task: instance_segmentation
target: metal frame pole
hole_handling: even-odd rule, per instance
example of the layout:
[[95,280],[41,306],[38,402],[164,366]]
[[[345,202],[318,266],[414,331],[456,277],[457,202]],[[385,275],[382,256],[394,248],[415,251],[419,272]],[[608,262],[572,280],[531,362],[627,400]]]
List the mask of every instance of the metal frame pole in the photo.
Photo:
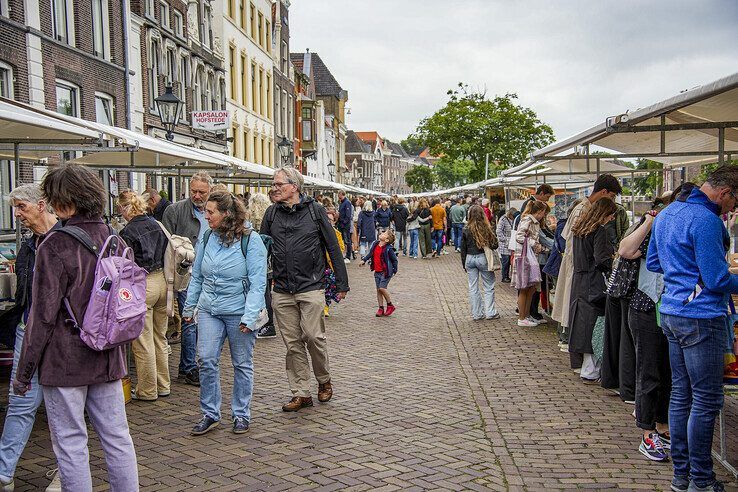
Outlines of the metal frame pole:
[[[19,143],[14,143],[14,159],[15,181],[14,186],[16,187],[20,186],[20,152]],[[20,222],[14,219],[14,223],[16,231],[16,257],[20,250],[21,240],[22,239],[21,232]],[[11,216],[13,213],[11,209]]]

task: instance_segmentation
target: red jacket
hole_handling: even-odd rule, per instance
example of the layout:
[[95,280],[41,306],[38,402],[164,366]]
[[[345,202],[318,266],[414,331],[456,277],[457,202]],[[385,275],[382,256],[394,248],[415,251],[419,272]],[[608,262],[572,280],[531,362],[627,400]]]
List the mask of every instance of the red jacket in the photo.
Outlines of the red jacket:
[[[73,237],[61,232],[52,232],[38,248],[32,287],[32,303],[21,354],[17,369],[16,380],[28,384],[38,368],[40,385],[66,387],[84,386],[121,379],[127,373],[124,348],[120,347],[100,352],[91,349],[81,339],[78,331],[66,320],[70,317],[63,306],[63,298],[67,296],[78,320],[84,317],[94,282],[97,258]],[[74,225],[86,231],[97,245],[101,246],[110,233],[108,226],[99,219],[89,219],[79,216],[73,216],[63,225]],[[119,240],[119,251],[126,247],[124,241]]]

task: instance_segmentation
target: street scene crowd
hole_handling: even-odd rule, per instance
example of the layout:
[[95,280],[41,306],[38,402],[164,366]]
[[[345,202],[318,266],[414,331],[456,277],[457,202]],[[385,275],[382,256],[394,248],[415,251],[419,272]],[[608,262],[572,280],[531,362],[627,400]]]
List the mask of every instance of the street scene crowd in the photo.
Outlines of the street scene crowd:
[[[172,344],[180,344],[179,381],[199,387],[200,421],[191,423],[191,436],[205,435],[224,421],[220,355],[227,339],[233,377],[229,416],[233,434],[249,432],[254,384],[253,356],[257,339],[281,335],[286,349],[285,367],[290,393],[281,410],[294,413],[315,404],[311,394],[311,371],[318,384],[317,402],[327,404],[335,395],[325,327],[332,305],[346,301],[350,289],[346,265],[356,260],[371,271],[352,283],[373,275],[377,298],[375,317],[391,317],[397,308],[388,289],[402,262],[457,254],[468,279],[469,317],[479,321],[501,318],[495,298],[496,282],[509,283],[517,292],[517,327],[530,328],[545,324],[556,325],[560,348],[583,383],[616,392],[622,401],[634,406],[633,444],[647,460],[672,463],[674,491],[724,490],[714,473],[711,452],[715,421],[723,403],[723,355],[732,351],[731,294],[738,294],[738,279],[726,260],[728,234],[724,223],[738,206],[738,166],[718,166],[700,186],[689,182],[655,201],[648,212],[631,220],[617,200],[623,188],[613,175],[600,174],[588,195],[557,216],[551,213],[552,186],[539,185],[519,210],[476,196],[377,199],[369,196],[311,196],[303,191],[303,174],[289,166],[276,170],[269,194],[235,195],[202,171],[191,176],[188,197],[171,204],[153,190],[120,192],[116,205],[125,225],[117,231],[103,221],[105,191],[97,174],[80,164],[50,168],[41,185],[27,184],[9,194],[16,216],[31,233],[24,241],[16,263],[17,291],[15,307],[2,316],[2,329],[16,335],[11,390],[0,446],[0,488],[12,490],[15,471],[30,435],[39,405],[45,404],[58,470],[47,490],[92,491],[86,415],[100,438],[112,491],[138,491],[137,458],[126,413],[122,379],[130,373],[126,356],[129,346],[136,377],[131,397],[143,404],[171,395],[169,360]],[[349,300],[366,306],[369,317],[375,310],[369,301]]]

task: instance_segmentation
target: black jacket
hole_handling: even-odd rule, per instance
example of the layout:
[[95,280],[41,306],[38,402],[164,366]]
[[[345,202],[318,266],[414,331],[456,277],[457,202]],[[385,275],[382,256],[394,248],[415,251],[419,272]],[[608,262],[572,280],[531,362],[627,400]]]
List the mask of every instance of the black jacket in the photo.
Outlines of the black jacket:
[[159,225],[154,218],[146,215],[139,215],[131,219],[125,227],[121,230],[120,235],[133,251],[136,264],[148,272],[152,272],[164,268],[164,256],[168,243],[168,239]]
[[[466,259],[468,255],[475,255],[484,254],[484,249],[478,247],[467,227],[464,227],[461,240],[460,249],[460,254],[463,268],[466,269]],[[491,249],[497,249],[499,245],[496,237],[493,233],[493,241],[487,246]]]
[[406,232],[407,222],[408,217],[409,213],[407,207],[401,204],[397,204],[392,207],[392,221],[394,222],[396,231],[402,233]]
[[154,217],[157,221],[162,222],[165,210],[173,203],[168,200],[164,198],[160,198],[162,199],[158,202],[153,211],[150,215]]
[[299,203],[291,207],[283,204],[274,204],[268,208],[262,221],[260,233],[269,235],[272,239],[272,265],[275,292],[293,294],[308,292],[324,288],[323,281],[326,265],[326,250],[332,262],[338,292],[349,292],[348,277],[343,257],[333,228],[324,208],[315,204],[313,197],[302,195]]

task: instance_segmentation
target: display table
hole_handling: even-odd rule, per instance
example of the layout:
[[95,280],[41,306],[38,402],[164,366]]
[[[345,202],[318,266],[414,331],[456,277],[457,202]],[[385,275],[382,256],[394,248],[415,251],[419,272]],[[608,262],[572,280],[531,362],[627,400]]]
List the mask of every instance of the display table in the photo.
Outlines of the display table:
[[[726,431],[724,417],[724,410],[725,404],[718,414],[719,436],[719,451],[712,451],[713,459],[718,462],[733,475],[734,478],[738,478],[738,470],[729,462],[727,457],[726,436]],[[723,389],[725,397],[733,398],[738,397],[738,385],[724,385]]]
[[16,288],[17,280],[15,273],[8,273],[4,272],[0,274],[0,301],[6,301],[10,300],[14,298]]

